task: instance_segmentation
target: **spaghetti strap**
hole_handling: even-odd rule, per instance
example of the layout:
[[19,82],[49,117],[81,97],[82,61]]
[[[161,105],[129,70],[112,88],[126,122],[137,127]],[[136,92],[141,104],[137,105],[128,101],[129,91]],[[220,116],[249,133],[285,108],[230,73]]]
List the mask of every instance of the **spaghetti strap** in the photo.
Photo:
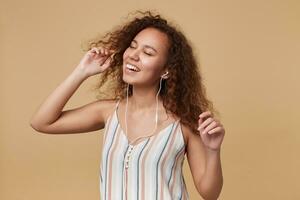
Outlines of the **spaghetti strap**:
[[120,102],[120,99],[119,99],[116,104],[115,108],[117,108]]

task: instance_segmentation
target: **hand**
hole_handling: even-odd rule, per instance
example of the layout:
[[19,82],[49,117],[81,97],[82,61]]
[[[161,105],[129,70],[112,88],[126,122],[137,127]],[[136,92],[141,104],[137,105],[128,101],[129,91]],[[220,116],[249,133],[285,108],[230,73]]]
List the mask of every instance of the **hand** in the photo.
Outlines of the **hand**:
[[81,71],[87,76],[91,76],[96,74],[101,73],[107,69],[110,65],[111,64],[113,51],[111,50],[106,49],[102,47],[93,47],[92,49],[87,52],[81,60],[78,66],[77,65],[77,69]]
[[225,131],[221,123],[215,119],[214,120],[211,116],[211,112],[209,111],[208,111],[201,113],[199,116],[198,124],[199,124],[198,130],[204,144],[206,148],[210,149],[211,150],[220,150],[221,144],[223,140],[225,133]]

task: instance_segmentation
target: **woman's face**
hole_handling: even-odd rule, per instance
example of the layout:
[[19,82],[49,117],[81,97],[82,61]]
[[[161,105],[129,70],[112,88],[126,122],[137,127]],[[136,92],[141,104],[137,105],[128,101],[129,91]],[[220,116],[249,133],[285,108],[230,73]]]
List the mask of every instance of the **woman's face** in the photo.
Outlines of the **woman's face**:
[[[154,28],[146,28],[139,32],[132,41],[129,47],[125,51],[123,55],[123,80],[129,84],[140,85],[153,85],[160,77],[164,72],[163,70],[165,66],[167,60],[169,44],[168,38],[166,34]],[[132,68],[131,70],[128,68]]]

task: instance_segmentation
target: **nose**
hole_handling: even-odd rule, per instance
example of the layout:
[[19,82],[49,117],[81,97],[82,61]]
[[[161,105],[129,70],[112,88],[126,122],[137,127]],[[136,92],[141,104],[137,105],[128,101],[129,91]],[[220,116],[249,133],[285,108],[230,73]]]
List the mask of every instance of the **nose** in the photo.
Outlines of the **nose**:
[[137,60],[135,61],[139,60],[139,50],[135,49],[133,50],[131,50],[131,52],[129,54],[130,59],[135,60]]

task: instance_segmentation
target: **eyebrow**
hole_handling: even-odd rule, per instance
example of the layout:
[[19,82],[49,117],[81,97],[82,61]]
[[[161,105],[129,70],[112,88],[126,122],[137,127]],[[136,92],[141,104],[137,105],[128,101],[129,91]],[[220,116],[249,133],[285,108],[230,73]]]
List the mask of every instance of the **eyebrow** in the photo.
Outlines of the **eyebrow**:
[[[151,48],[152,49],[157,53],[157,50],[151,46],[149,45],[143,45],[147,48]],[[138,43],[134,38],[133,41],[133,42]]]

